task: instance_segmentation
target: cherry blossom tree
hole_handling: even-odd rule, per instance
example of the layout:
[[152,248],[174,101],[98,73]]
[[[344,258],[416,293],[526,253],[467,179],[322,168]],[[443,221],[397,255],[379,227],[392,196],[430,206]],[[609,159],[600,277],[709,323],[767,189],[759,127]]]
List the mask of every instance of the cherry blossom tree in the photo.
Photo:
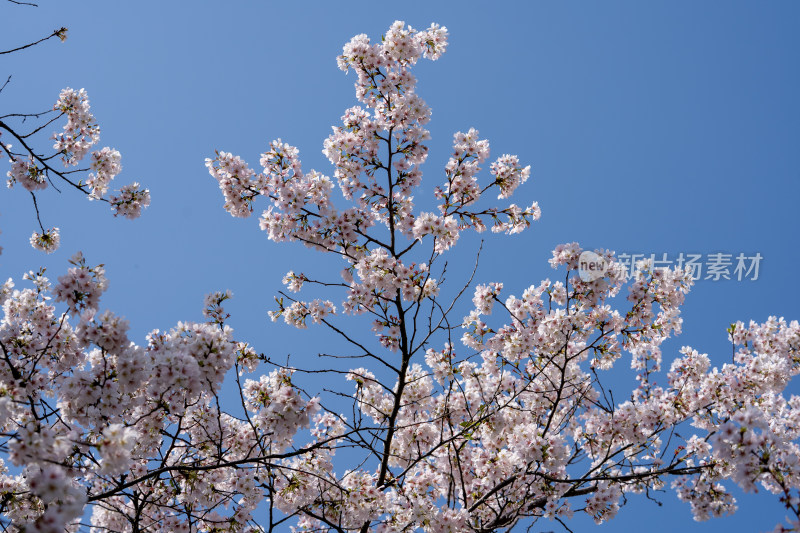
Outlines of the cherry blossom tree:
[[[396,21],[377,44],[361,34],[346,44],[338,60],[341,70],[355,72],[357,100],[323,144],[334,169],[333,177],[302,169],[298,149],[279,140],[270,143],[256,172],[240,157],[221,151],[206,162],[232,216],[249,217],[262,200],[261,228],[277,243],[298,242],[341,261],[341,272],[289,271],[270,317],[295,327],[325,329],[349,346],[347,353],[328,355],[328,368],[282,363],[235,339],[224,306],[231,293],[210,293],[204,303],[205,323],[180,322],[168,331],[152,331],[143,347],[128,340],[126,319],[98,308],[107,283],[103,269],[77,254],[55,285],[41,271],[26,273],[22,290],[9,281],[2,287],[3,317],[0,327],[0,416],[6,460],[0,478],[2,527],[10,531],[218,532],[225,531],[361,531],[500,532],[551,518],[567,528],[574,513],[586,513],[599,523],[612,519],[624,504],[671,487],[701,521],[737,509],[729,488],[766,489],[783,502],[790,518],[775,531],[798,530],[800,509],[798,466],[799,398],[783,395],[790,378],[800,370],[800,324],[771,317],[765,324],[734,323],[728,331],[733,349],[732,362],[712,368],[708,356],[686,347],[662,370],[662,343],[681,331],[680,308],[692,282],[688,271],[656,269],[645,260],[630,281],[610,250],[593,250],[608,266],[603,276],[580,277],[579,260],[583,250],[576,242],[557,247],[550,262],[559,280],[534,283],[519,296],[505,295],[501,281],[473,283],[474,274],[455,286],[445,282],[447,254],[464,232],[520,233],[540,217],[539,206],[505,203],[530,176],[530,168],[510,154],[490,159],[489,144],[473,129],[455,134],[451,157],[432,191],[436,212],[417,210],[413,194],[423,194],[421,165],[426,161],[430,110],[417,93],[412,69],[419,59],[437,60],[447,48],[447,29],[435,24],[421,31]],[[638,379],[628,397],[614,399],[607,386],[611,370],[629,363]],[[320,392],[303,390],[303,376],[322,373],[332,388]],[[473,304],[461,311],[465,294]]]
[[[87,91],[64,88],[50,108],[40,112],[24,113],[7,113],[0,116],[0,156],[6,156],[10,164],[7,183],[8,189],[18,185],[30,193],[39,229],[33,232],[30,241],[34,248],[51,254],[60,244],[59,227],[45,228],[37,201],[37,194],[51,187],[59,192],[58,185],[76,189],[91,199],[109,203],[115,216],[121,215],[128,218],[137,218],[150,201],[149,191],[135,182],[122,187],[114,194],[108,194],[110,182],[122,171],[120,151],[110,148],[94,149],[100,138],[100,128],[91,112]],[[45,37],[9,50],[0,51],[0,56],[12,53],[23,53],[27,49],[58,37],[63,43],[67,38],[67,28],[61,27]],[[47,150],[39,146],[41,135],[52,134],[52,150]],[[66,118],[61,132],[54,133],[49,128]],[[0,88],[0,93],[12,81],[12,75],[8,77]],[[88,154],[90,161],[87,167],[79,168]],[[23,2],[13,2],[25,5],[36,5]]]

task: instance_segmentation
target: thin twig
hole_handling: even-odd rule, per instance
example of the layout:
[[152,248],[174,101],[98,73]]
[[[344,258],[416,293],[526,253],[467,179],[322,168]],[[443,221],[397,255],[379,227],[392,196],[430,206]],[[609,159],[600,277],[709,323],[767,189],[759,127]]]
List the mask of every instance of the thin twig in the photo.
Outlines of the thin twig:
[[[54,31],[50,35],[35,42],[13,49],[5,51],[0,51],[0,55],[12,53],[18,51],[34,46],[38,44],[54,37],[59,37],[68,30],[63,27]],[[15,0],[8,0],[13,1]]]

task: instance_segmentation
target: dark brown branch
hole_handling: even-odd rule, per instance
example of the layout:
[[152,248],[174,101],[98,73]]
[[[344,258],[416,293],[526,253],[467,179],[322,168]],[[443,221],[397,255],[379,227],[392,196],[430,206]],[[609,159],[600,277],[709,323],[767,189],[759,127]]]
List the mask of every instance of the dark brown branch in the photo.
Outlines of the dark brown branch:
[[[7,54],[23,50],[29,48],[54,37],[58,37],[63,39],[66,34],[67,28],[63,27],[55,31],[46,37],[39,40],[20,47],[5,51],[0,51],[0,55]],[[17,3],[21,3],[14,0],[8,0]],[[33,4],[27,4],[30,5],[35,5]]]

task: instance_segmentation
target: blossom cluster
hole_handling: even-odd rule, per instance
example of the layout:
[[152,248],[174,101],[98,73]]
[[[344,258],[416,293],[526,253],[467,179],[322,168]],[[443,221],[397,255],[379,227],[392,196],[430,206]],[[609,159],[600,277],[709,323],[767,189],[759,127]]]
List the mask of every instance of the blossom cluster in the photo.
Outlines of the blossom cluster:
[[149,190],[141,188],[139,182],[135,182],[124,186],[119,190],[119,194],[111,196],[109,200],[111,204],[115,216],[121,215],[130,219],[134,219],[141,216],[142,210],[150,205],[150,197]]
[[242,388],[247,408],[253,413],[252,418],[254,425],[258,428],[269,428],[270,444],[276,451],[283,451],[290,445],[298,428],[307,428],[310,423],[310,418],[318,409],[318,399],[304,400],[297,389],[292,385],[291,373],[283,370],[276,370],[258,380],[247,380]]
[[[225,209],[238,218],[250,216],[260,195],[271,203],[261,214],[260,226],[274,242],[297,241],[321,251],[337,253],[348,263],[345,276],[348,289],[342,308],[348,314],[359,314],[380,308],[374,330],[382,345],[397,350],[400,340],[395,322],[383,308],[397,296],[407,302],[419,302],[437,296],[440,287],[430,270],[429,261],[407,261],[400,258],[402,249],[412,249],[422,242],[430,242],[433,253],[439,256],[456,244],[462,232],[471,228],[479,232],[490,226],[494,232],[519,233],[540,217],[539,205],[475,208],[483,191],[496,186],[499,199],[508,199],[530,176],[530,166],[522,166],[516,156],[503,155],[490,165],[491,178],[482,188],[479,181],[480,164],[489,157],[489,142],[481,139],[475,129],[454,134],[454,153],[445,169],[446,185],[435,188],[434,197],[440,199],[439,213],[416,212],[413,195],[422,182],[421,165],[427,160],[430,109],[416,92],[416,79],[410,69],[422,58],[437,60],[447,47],[447,29],[433,23],[427,30],[417,30],[400,21],[394,23],[380,42],[373,44],[366,35],[358,35],[345,45],[337,63],[342,70],[356,72],[356,96],[361,104],[345,110],[341,123],[324,142],[323,152],[334,166],[333,178],[347,204],[340,207],[333,199],[334,181],[317,171],[303,172],[298,149],[278,139],[260,156],[261,172],[254,170],[240,157],[220,150],[205,163],[223,193]],[[317,298],[313,302],[292,301],[270,314],[274,320],[282,316],[287,323],[305,328],[309,316],[316,322],[334,310],[332,301]],[[308,279],[291,274],[285,281],[291,291],[298,291]],[[386,239],[375,237],[380,227],[389,233]]]
[[92,191],[91,197],[101,197],[107,192],[109,183],[113,178],[121,172],[121,154],[116,150],[106,147],[98,151],[92,152],[92,158],[91,167],[94,173],[90,174],[86,182],[91,187]]
[[30,239],[30,242],[33,248],[49,254],[55,251],[59,247],[60,241],[60,232],[58,227],[54,227],[40,233],[35,231],[33,233]]
[[[100,298],[107,285],[102,266],[89,266],[80,253],[71,259],[72,267],[53,287],[42,271],[24,275],[33,288],[17,289],[11,279],[0,287],[1,318],[0,323],[0,424],[14,475],[0,460],[0,479],[4,492],[2,518],[21,531],[54,532],[77,531],[88,504],[92,528],[129,532],[137,504],[131,493],[147,494],[145,531],[189,531],[180,509],[195,509],[203,514],[196,527],[204,530],[249,531],[246,526],[261,499],[257,480],[270,478],[270,454],[287,449],[299,428],[308,427],[317,410],[317,400],[304,400],[286,372],[273,372],[268,379],[246,380],[242,389],[252,414],[235,417],[219,410],[217,399],[225,375],[232,369],[254,370],[255,351],[234,340],[218,305],[232,295],[223,292],[207,296],[210,323],[180,323],[170,331],[152,331],[145,346],[135,345],[128,337],[129,322],[108,310],[99,311]],[[242,472],[231,463],[246,461],[252,466]],[[63,302],[68,313],[58,312],[52,302]]]
[[65,88],[60,94],[58,99],[52,108],[66,115],[68,119],[61,133],[52,135],[55,142],[53,147],[57,152],[62,153],[62,160],[66,166],[75,166],[87,155],[92,146],[99,142],[100,128],[90,110],[88,95],[84,89],[76,91],[71,88]]
[[11,169],[7,172],[8,179],[7,184],[10,189],[15,183],[19,183],[24,188],[31,192],[44,189],[48,186],[47,180],[43,169],[38,167],[33,157],[29,157],[28,160],[17,159],[11,160]]
[[[11,144],[0,144],[0,151],[4,151],[9,157],[10,169],[7,173],[7,185],[10,189],[17,183],[36,197],[35,193],[45,189],[57,178],[86,194],[90,200],[98,199],[110,203],[115,216],[120,215],[129,218],[137,218],[150,202],[149,191],[136,183],[124,186],[116,193],[107,198],[110,182],[122,171],[120,151],[107,147],[92,151],[100,138],[100,129],[91,111],[86,90],[63,89],[51,112],[61,113],[56,118],[26,134],[17,133],[9,124],[0,121],[0,130],[6,130],[22,144],[23,152],[16,152]],[[39,154],[31,144],[29,138],[62,115],[68,117],[62,131],[53,135],[55,155],[49,156]],[[50,254],[58,248],[60,241],[58,228],[44,229],[38,207],[34,203],[42,232],[35,232],[30,240],[32,247]],[[89,168],[62,171],[52,167],[50,161],[59,153],[66,167],[76,166],[91,153]],[[90,172],[85,180],[74,181],[72,175],[78,172]],[[24,119],[40,115],[19,115]]]

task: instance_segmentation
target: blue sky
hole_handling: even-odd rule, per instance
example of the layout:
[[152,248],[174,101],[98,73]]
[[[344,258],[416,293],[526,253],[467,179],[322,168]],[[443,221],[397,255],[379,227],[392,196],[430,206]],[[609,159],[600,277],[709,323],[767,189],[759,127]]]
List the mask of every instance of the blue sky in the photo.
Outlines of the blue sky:
[[[320,256],[301,247],[271,243],[253,220],[232,219],[222,208],[222,196],[203,165],[216,149],[234,152],[256,166],[269,141],[278,137],[299,148],[305,169],[333,173],[320,148],[345,108],[355,105],[353,78],[338,70],[334,59],[350,36],[363,32],[377,39],[395,19],[423,28],[436,21],[450,29],[450,49],[439,62],[418,65],[418,92],[432,108],[430,156],[424,167],[423,195],[441,182],[453,132],[474,127],[491,142],[493,156],[511,152],[532,167],[532,178],[514,197],[521,206],[538,200],[543,219],[521,236],[488,236],[476,281],[504,281],[511,294],[554,274],[546,261],[556,244],[567,242],[631,253],[762,254],[758,280],[698,281],[684,306],[684,334],[665,348],[666,364],[681,345],[692,345],[721,365],[731,356],[724,329],[734,320],[763,321],[770,315],[800,319],[796,206],[800,191],[800,37],[796,30],[800,6],[792,2],[490,2],[332,3],[44,1],[37,8],[0,4],[0,49],[10,49],[66,25],[70,38],[1,58],[0,77],[14,76],[0,96],[0,113],[41,111],[50,107],[63,87],[86,88],[102,131],[101,144],[121,151],[123,170],[116,185],[139,181],[151,190],[152,204],[139,221],[113,219],[105,204],[91,203],[71,192],[40,194],[44,225],[61,227],[62,249],[48,257],[29,248],[28,239],[36,224],[30,198],[19,188],[0,194],[0,278],[19,277],[26,270],[45,265],[55,279],[75,251],[82,250],[90,263],[105,263],[110,285],[102,303],[131,321],[131,338],[141,343],[149,330],[169,328],[179,320],[198,320],[204,293],[230,288],[236,297],[228,306],[237,335],[269,354],[309,358],[321,350],[322,330],[306,335],[269,321],[266,314],[285,271],[321,268]],[[604,530],[769,531],[784,515],[779,505],[761,494],[742,497],[736,517],[700,524],[693,522],[688,508],[667,492],[663,508],[641,498],[633,500]],[[448,259],[457,267],[472,264],[478,241],[466,238]]]

